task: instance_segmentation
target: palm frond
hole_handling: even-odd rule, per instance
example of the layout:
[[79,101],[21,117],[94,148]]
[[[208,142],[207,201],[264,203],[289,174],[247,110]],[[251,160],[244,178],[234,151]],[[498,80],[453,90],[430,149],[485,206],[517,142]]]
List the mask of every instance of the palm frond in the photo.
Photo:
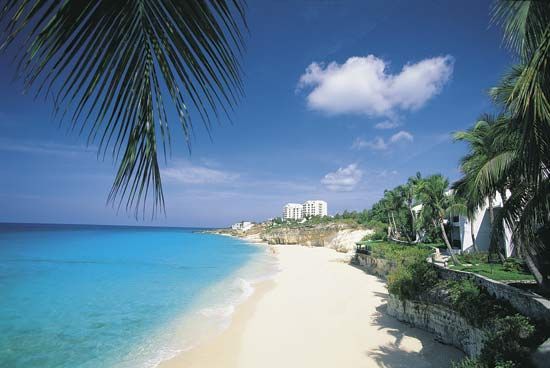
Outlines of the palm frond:
[[159,160],[159,139],[164,158],[171,153],[170,131],[173,124],[165,101],[169,101],[188,146],[193,135],[191,112],[200,117],[209,132],[212,120],[228,114],[242,94],[240,58],[244,48],[241,28],[246,28],[244,3],[240,0],[94,0],[7,0],[0,10],[0,24],[5,32],[0,50],[16,49],[17,76],[23,80],[25,90],[35,87],[35,95],[54,99],[56,115],[63,120],[68,119],[70,128],[88,136],[88,143],[97,142],[100,155],[110,153],[119,166],[109,198],[112,204],[116,200],[137,215],[141,204],[144,212],[149,199],[154,211],[164,206]]

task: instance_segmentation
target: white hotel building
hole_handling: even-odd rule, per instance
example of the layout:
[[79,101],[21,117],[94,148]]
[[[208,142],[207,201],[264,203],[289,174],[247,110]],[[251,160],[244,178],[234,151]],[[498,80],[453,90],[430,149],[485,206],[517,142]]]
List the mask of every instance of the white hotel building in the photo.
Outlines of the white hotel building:
[[327,202],[320,200],[309,200],[302,204],[292,203],[288,203],[284,206],[283,213],[283,219],[290,219],[297,220],[314,216],[328,216],[328,209]]

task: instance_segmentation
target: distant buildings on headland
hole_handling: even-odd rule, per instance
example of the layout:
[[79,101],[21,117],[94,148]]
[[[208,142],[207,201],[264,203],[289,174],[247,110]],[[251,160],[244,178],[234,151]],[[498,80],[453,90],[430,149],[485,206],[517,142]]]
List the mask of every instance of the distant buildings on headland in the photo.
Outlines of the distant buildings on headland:
[[242,221],[232,225],[231,228],[234,230],[242,231],[246,231],[253,227],[254,225],[254,223],[247,221]]
[[299,220],[303,218],[307,218],[315,216],[328,216],[328,209],[327,202],[320,200],[308,200],[302,204],[292,203],[288,203],[284,206],[283,211],[283,219],[286,220],[292,219],[293,220]]
[[[324,216],[328,216],[328,209],[327,202],[320,200],[308,200],[302,204],[294,203],[288,203],[284,206],[282,220],[300,220],[304,221],[309,218],[316,216],[322,217]],[[235,223],[231,227],[232,230],[241,231],[246,232],[256,225],[254,222],[248,221],[243,221]],[[270,219],[263,223],[270,223],[278,219]]]

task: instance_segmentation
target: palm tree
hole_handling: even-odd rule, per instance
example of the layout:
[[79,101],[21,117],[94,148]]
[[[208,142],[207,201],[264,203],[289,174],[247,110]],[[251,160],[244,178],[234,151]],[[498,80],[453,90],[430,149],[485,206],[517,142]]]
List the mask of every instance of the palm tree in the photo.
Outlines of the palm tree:
[[454,204],[453,200],[453,196],[447,193],[449,185],[448,180],[441,175],[437,174],[425,178],[418,183],[418,197],[423,205],[422,211],[424,218],[429,218],[433,225],[440,230],[441,236],[445,243],[451,258],[454,264],[459,264],[458,260],[453,253],[452,248],[446,233],[445,225],[445,220]]
[[[510,168],[517,158],[512,137],[507,131],[508,121],[502,116],[496,117],[484,113],[473,127],[467,130],[454,133],[454,140],[468,142],[470,152],[460,160],[460,166],[463,176],[461,180],[453,186],[460,196],[467,199],[467,212],[472,227],[472,219],[477,209],[481,208],[487,200],[491,226],[491,230],[495,228],[494,201],[497,192],[505,199]],[[489,253],[497,253],[502,261],[506,260],[499,246],[502,242],[497,243],[493,242]]]
[[494,15],[495,21],[503,26],[506,44],[517,56],[520,62],[505,75],[499,86],[492,89],[491,94],[498,105],[502,107],[509,118],[511,130],[518,133],[517,147],[518,163],[514,168],[512,175],[518,178],[510,196],[503,207],[501,217],[512,231],[512,236],[518,252],[525,260],[540,286],[550,290],[549,240],[544,238],[550,231],[550,46],[550,1],[500,1],[495,8]]
[[420,234],[417,223],[417,213],[412,209],[416,204],[415,200],[418,187],[418,185],[422,180],[422,176],[420,172],[417,172],[415,176],[410,176],[405,187],[406,188],[405,195],[407,207],[408,208],[411,220],[411,231],[415,238],[414,242],[416,243],[420,242]]
[[[159,139],[162,143],[162,154],[166,160],[171,148],[170,131],[174,124],[179,125],[189,148],[193,131],[191,112],[199,116],[209,132],[212,121],[235,105],[242,93],[240,58],[244,47],[241,28],[246,28],[245,9],[242,0],[99,0],[89,1],[67,0],[6,0],[0,8],[0,24],[6,36],[0,42],[0,52],[11,47],[16,55],[17,75],[23,79],[25,90],[36,86],[36,94],[53,100],[58,118],[68,118],[70,129],[88,135],[88,143],[98,143],[98,156],[110,153],[119,166],[109,197],[112,204],[118,198],[120,207],[124,201],[127,209],[134,209],[137,216],[141,203],[145,214],[146,203],[150,202],[154,213],[158,208],[165,210],[159,165]],[[177,113],[179,124],[168,118],[165,100],[171,101],[172,112]]]

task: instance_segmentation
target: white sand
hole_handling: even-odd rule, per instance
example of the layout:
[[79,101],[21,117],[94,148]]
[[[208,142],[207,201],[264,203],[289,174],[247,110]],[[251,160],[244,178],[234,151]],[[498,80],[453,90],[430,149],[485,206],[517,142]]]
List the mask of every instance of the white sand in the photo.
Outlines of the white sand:
[[448,367],[452,360],[459,360],[463,355],[459,350],[435,342],[433,335],[402,323],[385,314],[384,308],[387,291],[383,282],[357,268],[336,260],[341,255],[327,248],[310,248],[298,246],[277,246],[282,269],[274,280],[259,285],[255,294],[236,311],[231,326],[223,333],[209,342],[160,365],[165,368],[182,367],[236,367],[240,368],[301,367]]

